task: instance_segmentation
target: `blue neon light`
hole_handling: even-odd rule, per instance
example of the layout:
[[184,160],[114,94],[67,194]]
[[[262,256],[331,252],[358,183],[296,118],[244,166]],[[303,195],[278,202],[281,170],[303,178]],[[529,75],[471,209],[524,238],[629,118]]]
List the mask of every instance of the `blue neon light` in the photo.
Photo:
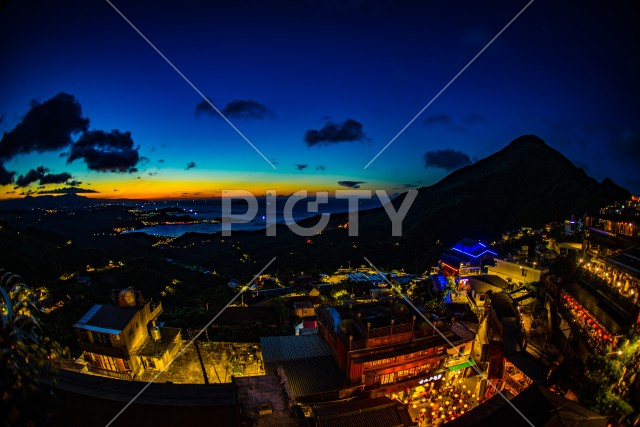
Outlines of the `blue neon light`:
[[477,258],[485,254],[485,253],[489,253],[497,256],[497,253],[494,252],[488,249],[477,255],[474,255],[467,252],[454,247],[452,249],[459,252],[471,257],[476,258]]

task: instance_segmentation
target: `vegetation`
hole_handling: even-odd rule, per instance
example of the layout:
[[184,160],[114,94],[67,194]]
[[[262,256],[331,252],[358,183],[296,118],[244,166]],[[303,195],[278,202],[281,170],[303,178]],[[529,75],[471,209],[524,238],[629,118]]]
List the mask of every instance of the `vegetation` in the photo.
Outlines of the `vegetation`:
[[580,391],[580,399],[583,404],[596,412],[609,415],[618,418],[623,418],[630,415],[634,412],[633,407],[620,396],[619,391],[619,386],[622,379],[625,353],[610,352],[609,354],[593,354],[589,355],[586,365],[587,370],[586,381]]
[[37,317],[40,311],[34,303],[35,298],[30,288],[25,285],[20,277],[0,269],[0,293],[2,298],[0,302],[1,327],[0,336],[0,348],[2,352],[0,358],[0,413],[5,414],[4,425],[42,425],[48,423],[48,414],[39,404],[38,394],[47,392],[42,380],[48,379],[54,381],[56,372],[52,364],[52,359],[65,354],[60,345],[45,335]]

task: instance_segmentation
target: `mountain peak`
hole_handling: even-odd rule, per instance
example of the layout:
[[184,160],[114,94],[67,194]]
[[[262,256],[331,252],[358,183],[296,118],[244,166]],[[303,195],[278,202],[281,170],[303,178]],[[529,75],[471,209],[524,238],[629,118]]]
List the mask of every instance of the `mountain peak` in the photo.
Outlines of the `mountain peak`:
[[527,134],[519,137],[510,142],[507,147],[513,147],[511,148],[520,147],[533,147],[531,146],[539,147],[543,146],[545,147],[549,147],[544,140],[537,136],[533,134]]

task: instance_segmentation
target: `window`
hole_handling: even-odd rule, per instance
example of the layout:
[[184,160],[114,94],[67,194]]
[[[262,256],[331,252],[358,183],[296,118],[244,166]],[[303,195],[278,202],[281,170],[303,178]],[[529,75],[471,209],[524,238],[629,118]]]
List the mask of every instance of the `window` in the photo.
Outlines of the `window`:
[[369,366],[376,366],[394,362],[395,360],[395,358],[386,358],[384,359],[375,360],[370,362],[369,361]]
[[390,374],[386,374],[374,377],[374,384],[386,384],[393,383],[394,381],[394,373],[388,373]]
[[94,335],[94,342],[95,344],[107,347],[111,347],[111,345],[110,334],[96,332],[92,335]]

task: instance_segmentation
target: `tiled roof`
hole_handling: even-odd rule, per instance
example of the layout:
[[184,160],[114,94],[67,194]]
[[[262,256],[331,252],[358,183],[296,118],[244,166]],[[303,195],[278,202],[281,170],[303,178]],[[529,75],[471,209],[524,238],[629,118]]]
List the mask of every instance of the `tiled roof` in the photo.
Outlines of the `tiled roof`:
[[310,358],[322,356],[333,356],[331,349],[327,343],[317,334],[312,335],[296,336],[272,336],[260,338],[264,363]]
[[322,407],[314,407],[314,413],[318,427],[405,427],[414,426],[408,412],[404,407],[386,397],[372,398],[374,399],[357,400],[340,404]]

